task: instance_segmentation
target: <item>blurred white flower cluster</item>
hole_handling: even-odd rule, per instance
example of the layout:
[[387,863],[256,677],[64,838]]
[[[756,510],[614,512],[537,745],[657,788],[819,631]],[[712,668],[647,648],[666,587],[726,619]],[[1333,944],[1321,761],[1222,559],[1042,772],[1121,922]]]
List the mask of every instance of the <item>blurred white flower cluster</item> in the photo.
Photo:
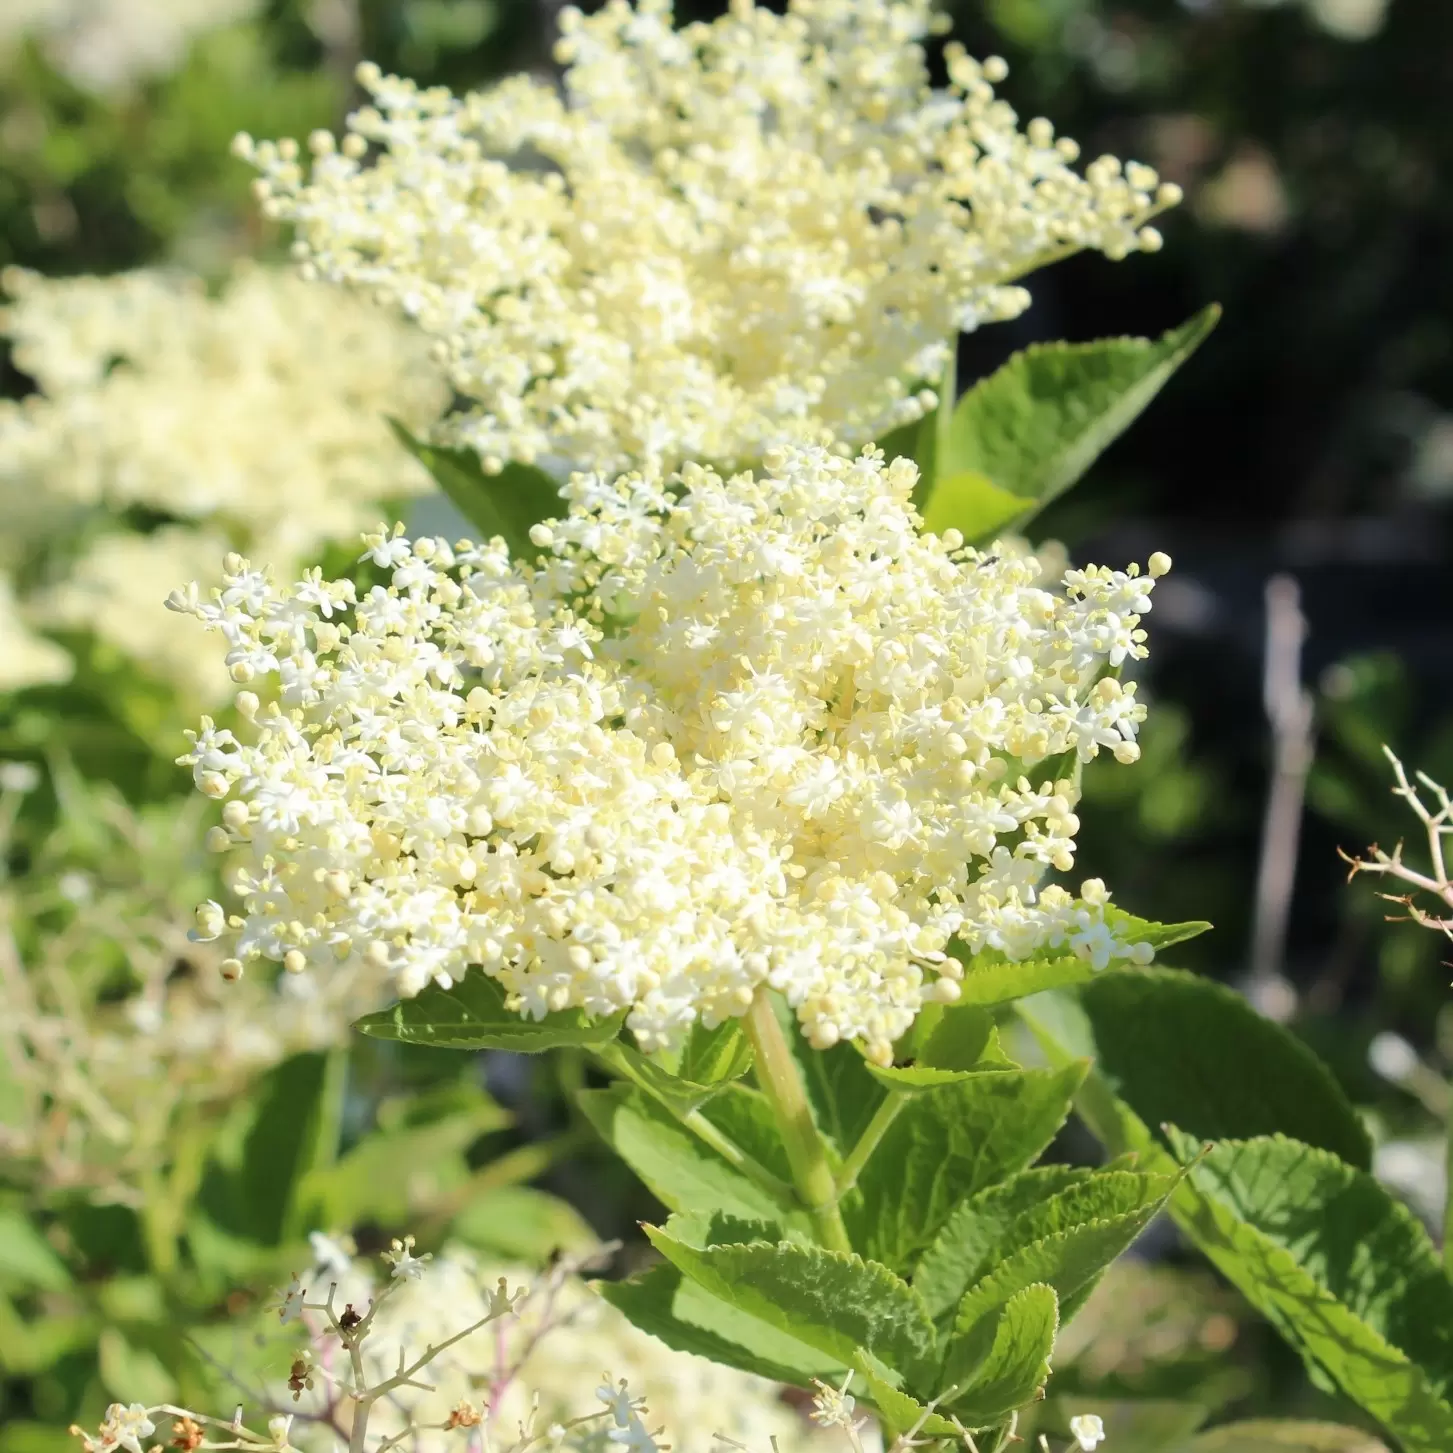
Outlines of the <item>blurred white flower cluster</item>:
[[[191,809],[139,813],[103,790],[87,793],[73,780],[57,783],[73,833],[92,841],[103,869],[66,866],[66,854],[43,847],[35,870],[0,884],[0,1081],[8,1091],[0,1129],[0,1155],[11,1178],[43,1192],[84,1190],[100,1200],[140,1205],[147,1176],[174,1154],[182,1122],[219,1113],[264,1071],[297,1051],[331,1048],[345,1040],[351,1020],[386,1001],[387,976],[361,962],[349,976],[227,984],[216,951],[187,939],[185,902],[199,884],[184,860],[187,841],[196,839],[202,814]],[[39,786],[40,774],[29,763],[0,763],[0,827],[8,831],[24,795]],[[6,831],[0,831],[0,861],[12,851]]]
[[25,40],[34,40],[50,64],[80,88],[99,93],[123,92],[142,80],[170,73],[179,65],[191,44],[201,35],[247,19],[260,8],[260,0],[5,0],[0,7],[0,59]]
[[432,489],[431,479],[389,434],[384,414],[423,428],[445,405],[445,386],[417,334],[384,311],[280,273],[245,266],[214,296],[196,279],[160,272],[52,280],[11,268],[2,279],[12,301],[0,317],[17,366],[39,390],[21,402],[0,401],[0,495],[8,523],[0,564],[14,574],[21,608],[0,596],[0,630],[19,646],[0,671],[0,688],[64,678],[70,668],[59,649],[25,634],[27,624],[91,631],[117,651],[206,702],[226,691],[226,678],[162,609],[158,581],[196,574],[232,546],[255,550],[292,572],[332,540],[353,537],[387,501]]
[[784,441],[865,443],[929,410],[958,331],[1021,314],[1030,301],[1018,279],[1048,262],[1085,248],[1117,258],[1161,245],[1147,219],[1180,197],[1148,167],[1104,156],[1077,173],[1077,147],[1040,118],[1024,127],[992,87],[1007,71],[997,58],[981,64],[950,45],[948,89],[931,90],[922,39],[933,29],[930,0],[792,0],[785,15],[739,0],[719,20],[673,29],[670,0],[612,1],[590,19],[569,7],[561,15],[564,92],[527,74],[463,98],[361,67],[374,103],[353,115],[343,142],[315,133],[310,173],[294,141],[237,144],[258,169],[263,211],[296,227],[295,253],[310,272],[396,301],[434,340],[466,408],[445,420],[440,437],[475,447],[489,468],[548,457],[607,471],[696,459],[738,468]]
[[114,1404],[95,1435],[76,1429],[86,1453],[136,1453],[162,1422],[170,1422],[172,1448],[229,1448],[268,1453],[294,1448],[310,1453],[348,1446],[370,1453],[404,1443],[416,1453],[446,1453],[463,1447],[518,1453],[533,1449],[587,1453],[707,1453],[723,1438],[755,1450],[799,1453],[828,1444],[769,1382],[668,1348],[635,1328],[582,1282],[583,1260],[564,1258],[530,1284],[517,1268],[482,1265],[467,1249],[450,1249],[438,1257],[413,1255],[413,1238],[393,1242],[383,1279],[352,1255],[352,1244],[314,1234],[320,1264],[281,1293],[277,1308],[284,1326],[302,1329],[308,1340],[294,1354],[289,1377],[259,1410],[267,1429],[250,1430],[241,1418],[214,1419],[177,1407]]
[[672,481],[575,475],[568,518],[533,528],[538,564],[511,562],[501,539],[482,545],[374,534],[366,543],[391,580],[356,599],[353,584],[312,573],[286,587],[232,555],[220,591],[177,590],[168,603],[224,633],[232,678],[277,693],[265,709],[251,689],[239,696],[248,741],[205,720],[187,761],[203,794],[226,802],[215,846],[247,853],[235,879],[242,915],[204,903],[198,929],[207,938],[238,931],[233,974],[258,958],[328,973],[357,958],[390,971],[405,996],[482,965],[523,1015],[577,1007],[594,1016],[622,1011],[646,1051],[745,1012],[763,984],[784,992],[816,1046],[856,1039],[880,1063],[926,1001],[954,1001],[963,970],[949,945],[1021,959],[1044,952],[1148,962],[1150,946],[1121,940],[1106,917],[1104,884],[1088,882],[1079,901],[1041,876],[1074,866],[1074,764],[1107,749],[1129,764],[1144,708],[1112,669],[1146,653],[1140,619],[1167,558],[1152,557],[1150,575],[1089,567],[1043,589],[1040,563],[1005,546],[977,552],[955,534],[925,535],[911,503],[917,468],[871,449],[853,461],[820,447],[789,447],[730,480],[690,464]]

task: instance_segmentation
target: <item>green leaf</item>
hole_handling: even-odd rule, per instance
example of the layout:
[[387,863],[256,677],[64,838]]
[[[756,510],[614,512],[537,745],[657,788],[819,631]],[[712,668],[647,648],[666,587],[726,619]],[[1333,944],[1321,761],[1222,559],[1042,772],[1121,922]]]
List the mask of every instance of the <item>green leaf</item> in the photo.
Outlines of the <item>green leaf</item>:
[[726,1081],[702,1084],[673,1073],[655,1060],[617,1039],[595,1050],[596,1057],[606,1066],[661,1103],[678,1116],[684,1116],[704,1104],[726,1087]]
[[501,1185],[474,1197],[450,1225],[450,1238],[508,1259],[542,1266],[555,1252],[585,1252],[597,1244],[598,1238],[592,1228],[568,1202],[528,1185]]
[[[950,944],[950,952],[966,966],[960,985],[959,1006],[988,1006],[1012,1001],[1048,990],[1092,982],[1104,975],[1133,967],[1123,960],[1104,970],[1097,970],[1089,960],[1069,953],[1014,962],[997,950],[986,950],[971,956],[960,945]],[[1147,943],[1157,952],[1210,930],[1210,923],[1196,921],[1167,925],[1144,920],[1112,906],[1103,910],[1107,924],[1124,943]]]
[[986,1272],[1020,1216],[1027,1214],[1056,1194],[1087,1179],[1093,1172],[1088,1169],[1054,1165],[1031,1168],[964,1200],[953,1211],[913,1271],[912,1283],[936,1320],[953,1312],[966,1290]]
[[0,1288],[23,1290],[65,1291],[71,1284],[71,1277],[63,1261],[35,1225],[20,1210],[0,1209]]
[[960,1435],[954,1424],[942,1416],[932,1412],[922,1403],[892,1386],[877,1374],[881,1370],[878,1360],[859,1349],[854,1371],[858,1375],[854,1385],[864,1387],[866,1400],[876,1408],[891,1427],[902,1432],[917,1428],[919,1434],[931,1438],[957,1439]]
[[862,1347],[912,1385],[929,1373],[935,1346],[935,1331],[920,1298],[886,1267],[849,1254],[791,1242],[691,1247],[658,1228],[645,1228],[655,1247],[688,1278],[712,1295],[848,1365]]
[[1046,1147],[1063,1124],[1088,1065],[1080,1062],[1063,1068],[974,1074],[908,1101],[883,1138],[858,1180],[858,1196],[842,1203],[852,1243],[866,1255],[897,1270],[907,1270],[930,1243],[958,1201],[1027,1167]]
[[1385,1444],[1366,1431],[1328,1423],[1275,1420],[1253,1420],[1226,1425],[1201,1433],[1183,1446],[1183,1453],[1342,1453],[1390,1453]]
[[993,516],[983,503],[997,498],[961,485],[966,523],[960,525],[947,501],[940,507],[935,488],[924,512],[936,531],[955,524],[971,542],[984,540],[1000,530],[1021,528],[1034,514],[1076,482],[1108,445],[1124,431],[1213,328],[1221,310],[1213,305],[1158,340],[1123,338],[1081,344],[1051,343],[1028,348],[964,394],[955,407],[942,456],[936,460],[937,480],[953,481],[967,473],[981,476],[1002,495],[1029,501],[1017,515],[1009,515],[1004,500],[999,523],[985,527],[979,523]]
[[298,1203],[309,1210],[309,1228],[355,1226],[367,1219],[391,1226],[404,1223],[418,1211],[421,1187],[430,1199],[467,1181],[469,1172],[465,1154],[480,1137],[508,1126],[511,1118],[481,1090],[470,1085],[462,1106],[433,1120],[396,1129],[376,1130],[333,1164],[313,1171],[299,1188]]
[[582,1092],[577,1098],[581,1108],[603,1139],[615,1149],[658,1199],[673,1211],[721,1212],[746,1219],[774,1221],[806,1230],[806,1218],[789,1200],[777,1198],[725,1160],[641,1092],[620,1086],[607,1090]]
[[953,1366],[955,1348],[951,1346],[943,1377],[946,1384],[961,1389],[947,1398],[950,1410],[971,1429],[995,1425],[1038,1397],[1049,1376],[1051,1355],[1059,1323],[1058,1299],[1052,1286],[1040,1284],[1027,1286],[1008,1299],[980,1333],[980,1346],[960,1345],[964,1360]]
[[[1326,1067],[1292,1033],[1257,1014],[1237,993],[1212,981],[1167,968],[1107,974],[1080,988],[1074,999],[1023,1006],[1031,1025],[1044,1040],[1048,1014],[1059,1026],[1049,1036],[1065,1055],[1093,1055],[1096,1081],[1148,1128],[1171,1122],[1200,1139],[1245,1138],[1279,1132],[1337,1154],[1351,1165],[1370,1165],[1370,1142],[1357,1114]],[[1096,1133],[1109,1132],[1112,1151],[1143,1149],[1133,1125],[1124,1125],[1118,1133],[1097,1122]]]
[[628,1281],[594,1284],[602,1297],[626,1316],[633,1324],[677,1351],[687,1352],[782,1383],[809,1386],[813,1378],[834,1379],[842,1377],[843,1363],[709,1293],[668,1262]]
[[494,1048],[522,1052],[537,1052],[562,1046],[593,1047],[607,1044],[617,1036],[624,1022],[624,1014],[592,1020],[576,1009],[553,1013],[538,1021],[528,1019],[506,1007],[506,993],[499,983],[479,970],[471,970],[448,990],[433,982],[417,995],[357,1020],[354,1027],[373,1037],[429,1046],[462,1049]]
[[[1453,1290],[1423,1226],[1370,1176],[1326,1151],[1277,1136],[1220,1143],[1196,1162],[1172,1203],[1176,1218],[1215,1265],[1304,1357],[1390,1430],[1407,1449],[1427,1453],[1453,1448]],[[1184,1154],[1188,1138],[1177,1137]]]
[[341,1063],[330,1070],[330,1057],[317,1052],[294,1056],[275,1067],[265,1078],[257,1112],[245,1141],[236,1186],[245,1231],[263,1245],[278,1245],[290,1232],[300,1184],[316,1161],[322,1124],[327,1115],[331,1091],[341,1088]]
[[[1066,1305],[1066,1321],[1105,1268],[1163,1207],[1179,1177],[1123,1171],[1076,1172],[1067,1167],[1043,1167],[981,1192],[956,1208],[921,1263],[913,1282],[936,1317],[954,1308],[956,1329],[968,1329],[968,1290],[990,1287],[996,1297],[1006,1288],[1041,1280],[1053,1284]],[[984,1295],[974,1304],[982,1315]]]
[[941,535],[951,528],[957,529],[970,544],[988,542],[1014,522],[1033,512],[1036,502],[1033,498],[1010,492],[976,470],[968,469],[958,471],[936,481],[929,495],[924,513],[923,527],[925,531]]
[[554,480],[540,468],[513,462],[507,463],[499,474],[485,474],[477,454],[471,449],[438,447],[421,442],[396,420],[388,421],[399,443],[423,464],[458,510],[479,530],[483,541],[500,535],[506,542],[512,559],[533,560],[540,552],[529,539],[530,527],[545,520],[563,516],[567,509]]
[[[981,1324],[1023,1288],[1042,1282],[1054,1287],[1067,1319],[1090,1292],[1107,1266],[1126,1250],[1164,1204],[1175,1178],[1131,1176],[1129,1180],[1143,1184],[1102,1189],[1090,1183],[1070,1187],[1041,1207],[1031,1209],[998,1249],[1002,1257],[989,1273],[972,1285],[959,1302],[945,1361],[944,1382],[958,1382],[962,1363],[982,1335]],[[1046,1226],[1062,1226],[1039,1235]],[[1110,1213],[1096,1217],[1096,1209]]]
[[753,1050],[739,1019],[728,1019],[714,1029],[708,1030],[699,1021],[694,1024],[683,1048],[678,1069],[682,1079],[701,1085],[717,1086],[740,1078],[752,1067]]
[[[1015,1069],[1020,1068],[1005,1055],[993,1015],[983,1006],[959,1003],[950,1008],[939,1005],[927,1006],[935,1011],[921,1027],[916,1020],[914,1029],[920,1033],[910,1046],[917,1064],[928,1068],[959,1070]],[[920,1012],[919,1021],[925,1020],[927,1012]]]
[[115,1326],[107,1326],[101,1332],[98,1339],[98,1360],[102,1384],[113,1397],[124,1402],[141,1401],[148,1404],[164,1403],[174,1397],[177,1390],[176,1384],[171,1375],[152,1351],[132,1345]]

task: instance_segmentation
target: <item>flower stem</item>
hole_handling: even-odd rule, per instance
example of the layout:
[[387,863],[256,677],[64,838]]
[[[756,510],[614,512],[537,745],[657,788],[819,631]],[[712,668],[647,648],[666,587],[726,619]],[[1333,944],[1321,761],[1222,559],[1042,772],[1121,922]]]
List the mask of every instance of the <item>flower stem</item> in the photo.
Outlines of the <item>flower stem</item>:
[[837,1174],[835,1193],[839,1198],[854,1187],[861,1172],[882,1139],[910,1097],[901,1091],[890,1090],[859,1137]]
[[853,1250],[837,1204],[837,1189],[824,1144],[812,1116],[799,1069],[778,1021],[767,990],[759,987],[744,1022],[755,1053],[756,1074],[759,1087],[771,1104],[788,1158],[798,1195],[810,1214],[820,1242],[830,1249],[849,1252]]

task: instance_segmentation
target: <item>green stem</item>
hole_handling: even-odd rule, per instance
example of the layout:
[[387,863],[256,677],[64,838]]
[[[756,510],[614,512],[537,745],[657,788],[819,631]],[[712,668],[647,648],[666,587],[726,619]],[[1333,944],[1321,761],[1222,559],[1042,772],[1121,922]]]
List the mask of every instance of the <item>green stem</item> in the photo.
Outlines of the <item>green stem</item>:
[[899,1090],[890,1090],[863,1131],[839,1170],[835,1184],[835,1193],[839,1198],[854,1187],[862,1170],[910,1097]]
[[814,1122],[798,1066],[777,1019],[767,990],[759,987],[744,1022],[755,1052],[755,1068],[759,1087],[772,1106],[800,1199],[810,1213],[821,1244],[833,1250],[849,1252],[853,1249],[837,1205],[837,1189],[824,1143]]

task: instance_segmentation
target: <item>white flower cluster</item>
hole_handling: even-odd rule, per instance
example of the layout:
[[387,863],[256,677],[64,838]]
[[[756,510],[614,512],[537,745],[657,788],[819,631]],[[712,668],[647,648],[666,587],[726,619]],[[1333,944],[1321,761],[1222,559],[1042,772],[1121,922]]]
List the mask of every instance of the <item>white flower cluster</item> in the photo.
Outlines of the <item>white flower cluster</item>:
[[[210,701],[226,691],[226,675],[198,657],[186,633],[161,608],[155,581],[193,574],[233,546],[255,550],[292,572],[331,540],[351,538],[376,515],[380,502],[430,490],[430,477],[388,434],[385,413],[421,429],[444,408],[446,388],[417,333],[379,308],[305,284],[290,274],[245,267],[214,297],[195,278],[145,271],[105,278],[48,279],[13,268],[2,279],[13,300],[0,319],[13,344],[15,365],[34,380],[39,391],[19,403],[0,401],[0,495],[8,524],[0,564],[25,580],[22,601],[33,621],[93,631],[121,652]],[[65,663],[48,657],[33,659],[27,674],[8,669],[6,686],[65,675]],[[177,522],[150,533],[117,531],[123,512],[136,509]]]
[[275,681],[277,701],[240,696],[248,742],[206,720],[187,758],[201,792],[226,801],[218,846],[246,845],[250,861],[235,876],[243,914],[202,905],[200,933],[239,932],[236,962],[267,958],[298,972],[359,956],[392,972],[403,995],[482,967],[530,1017],[575,1006],[594,1016],[629,1009],[629,1025],[647,1052],[746,1011],[761,985],[783,991],[816,1046],[854,1039],[882,1063],[926,1000],[953,1001],[963,969],[948,948],[1148,961],[1150,946],[1120,941],[1106,919],[1104,885],[1087,883],[1079,900],[1040,877],[1073,867],[1076,791],[1068,764],[1106,750],[1131,763],[1143,707],[1111,670],[1146,653],[1139,622],[1166,557],[1153,557],[1149,576],[1094,567],[1066,572],[1058,592],[1041,588],[1039,563],[1004,547],[976,552],[953,533],[925,536],[910,501],[917,469],[872,449],[849,461],[822,447],[790,447],[731,480],[691,465],[666,487],[640,475],[573,478],[569,518],[534,527],[538,565],[511,562],[503,545],[372,535],[368,554],[391,578],[363,594],[313,573],[284,588],[233,555],[221,591],[177,590],[167,603],[223,632],[235,681]]
[[[639,1440],[649,1433],[639,1414],[642,1402],[650,1406],[649,1427],[666,1426],[672,1453],[711,1453],[718,1433],[750,1448],[795,1453],[828,1446],[782,1399],[774,1383],[688,1354],[675,1352],[635,1327],[584,1283],[569,1260],[539,1276],[515,1266],[486,1263],[466,1247],[450,1247],[424,1264],[404,1247],[408,1270],[399,1273],[397,1260],[361,1353],[369,1384],[382,1381],[426,1347],[441,1347],[461,1327],[476,1325],[478,1329],[436,1354],[421,1377],[429,1387],[401,1389],[372,1411],[369,1432],[389,1438],[411,1427],[410,1443],[417,1453],[448,1453],[459,1446],[458,1434],[446,1425],[459,1408],[470,1409],[495,1439],[520,1427],[566,1427],[606,1403],[611,1415],[575,1425],[556,1447],[611,1453],[622,1445],[651,1453]],[[377,1299],[379,1286],[370,1266],[348,1254],[350,1246],[315,1235],[314,1243],[327,1257],[293,1298],[303,1323],[320,1325],[316,1314],[301,1310],[336,1284],[335,1306],[364,1309]],[[325,1377],[295,1404],[304,1418],[329,1400]]]
[[120,92],[147,78],[164,75],[176,69],[197,37],[246,19],[260,8],[260,0],[5,0],[0,7],[0,58],[28,37],[35,40],[50,63],[79,87],[98,93]]
[[342,146],[327,132],[313,135],[310,175],[294,141],[236,144],[257,169],[265,214],[292,223],[306,271],[395,300],[432,337],[467,408],[444,422],[442,437],[474,446],[489,468],[546,457],[605,471],[699,459],[738,468],[777,444],[834,438],[855,447],[923,414],[959,331],[1022,313],[1029,297],[1017,280],[1041,265],[1084,248],[1118,258],[1161,245],[1147,219],[1180,197],[1148,167],[1104,157],[1075,172],[1077,147],[1040,118],[1024,128],[992,87],[1007,74],[1002,61],[977,62],[950,45],[948,90],[931,90],[922,40],[932,28],[930,0],[792,0],[785,15],[739,0],[719,20],[673,29],[670,0],[612,1],[590,19],[569,7],[561,15],[564,94],[527,74],[462,98],[362,67],[358,76],[375,102],[352,116]]

